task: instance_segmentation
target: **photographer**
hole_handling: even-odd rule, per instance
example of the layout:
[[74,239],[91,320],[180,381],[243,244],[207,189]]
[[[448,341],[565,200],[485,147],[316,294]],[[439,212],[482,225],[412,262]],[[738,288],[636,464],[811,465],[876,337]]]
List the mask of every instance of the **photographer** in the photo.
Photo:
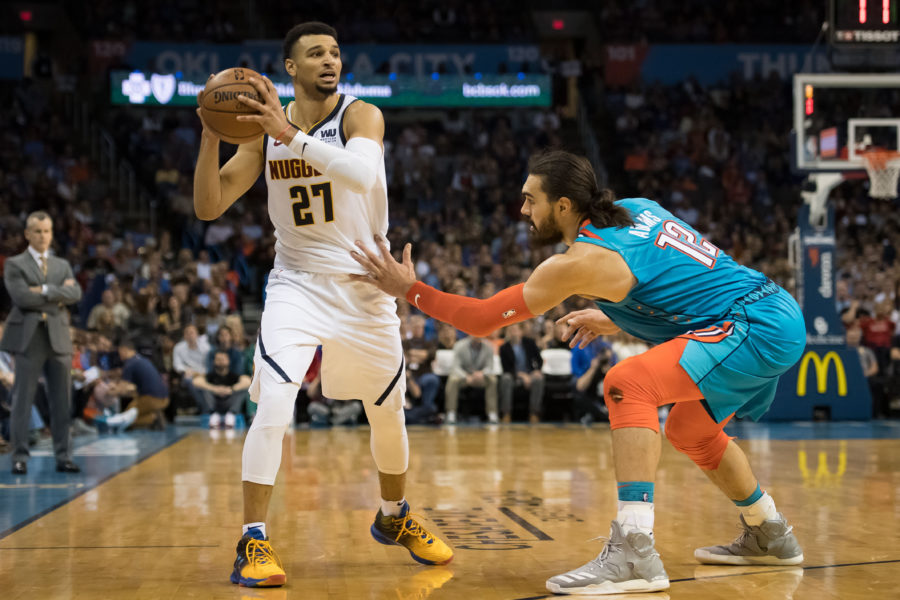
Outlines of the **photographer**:
[[583,424],[588,425],[597,420],[608,421],[608,412],[603,397],[602,383],[606,374],[617,361],[610,344],[599,338],[583,349],[576,346],[572,351],[572,374],[574,391],[573,396],[573,404],[576,418]]

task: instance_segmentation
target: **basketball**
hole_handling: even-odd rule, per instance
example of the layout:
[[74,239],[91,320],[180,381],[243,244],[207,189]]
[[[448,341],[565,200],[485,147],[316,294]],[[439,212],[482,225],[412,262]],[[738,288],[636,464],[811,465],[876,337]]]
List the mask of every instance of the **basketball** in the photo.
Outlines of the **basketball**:
[[245,94],[251,98],[262,101],[257,91],[249,81],[250,76],[261,78],[259,74],[253,70],[245,68],[229,68],[218,73],[208,80],[200,100],[201,113],[206,125],[224,141],[234,144],[243,144],[259,138],[264,132],[261,126],[254,122],[243,122],[236,119],[237,115],[256,114],[258,113],[238,99],[238,94]]

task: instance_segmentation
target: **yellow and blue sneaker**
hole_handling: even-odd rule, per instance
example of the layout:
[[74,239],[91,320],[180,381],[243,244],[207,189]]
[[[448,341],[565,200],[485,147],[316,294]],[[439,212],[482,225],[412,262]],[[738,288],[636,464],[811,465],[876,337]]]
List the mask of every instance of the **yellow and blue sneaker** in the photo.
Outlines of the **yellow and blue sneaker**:
[[268,541],[257,528],[251,528],[239,541],[237,547],[237,556],[234,563],[234,568],[230,578],[232,583],[247,587],[272,587],[285,585],[286,575],[279,558]]
[[453,558],[453,550],[441,540],[426,530],[409,512],[409,504],[404,501],[400,516],[384,515],[380,508],[370,529],[373,538],[381,544],[404,546],[409,552],[413,559],[420,563],[428,565],[443,565],[449,563]]

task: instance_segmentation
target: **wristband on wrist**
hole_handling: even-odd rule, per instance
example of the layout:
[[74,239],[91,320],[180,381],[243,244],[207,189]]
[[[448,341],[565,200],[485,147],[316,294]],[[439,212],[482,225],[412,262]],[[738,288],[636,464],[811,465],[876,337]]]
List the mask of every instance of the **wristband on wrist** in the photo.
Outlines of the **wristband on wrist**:
[[288,130],[292,128],[292,125],[288,124],[276,137],[275,135],[275,140],[280,142],[284,144],[284,143],[286,143],[281,140],[282,137]]

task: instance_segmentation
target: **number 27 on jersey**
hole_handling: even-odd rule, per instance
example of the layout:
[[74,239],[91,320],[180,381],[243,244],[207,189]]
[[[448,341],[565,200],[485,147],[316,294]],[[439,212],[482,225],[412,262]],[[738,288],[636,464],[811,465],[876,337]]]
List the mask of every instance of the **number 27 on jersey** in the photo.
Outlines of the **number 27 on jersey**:
[[311,198],[321,197],[323,202],[324,222],[330,222],[334,220],[332,187],[329,181],[308,186],[300,185],[293,186],[289,190],[291,199],[296,201],[292,203],[292,212],[295,226],[303,226],[315,224],[315,219],[311,209]]

